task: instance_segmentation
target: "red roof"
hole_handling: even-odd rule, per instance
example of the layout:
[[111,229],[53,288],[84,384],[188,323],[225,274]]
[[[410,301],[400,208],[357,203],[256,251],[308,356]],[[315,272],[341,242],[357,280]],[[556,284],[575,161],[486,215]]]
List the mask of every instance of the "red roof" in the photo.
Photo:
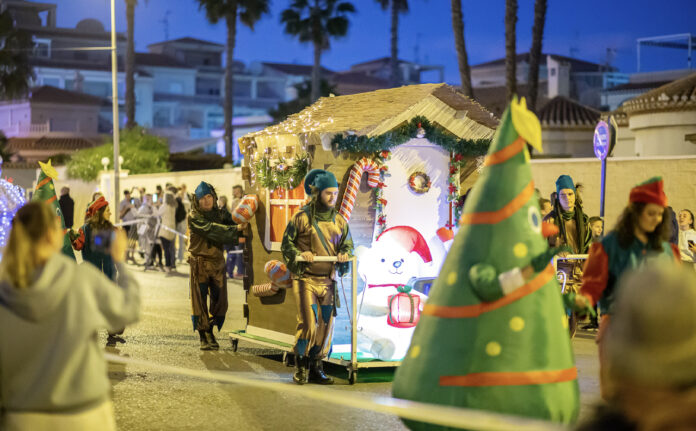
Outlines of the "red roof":
[[48,151],[52,150],[59,151],[76,151],[81,149],[90,148],[100,145],[102,143],[94,140],[78,137],[54,137],[42,136],[44,137],[24,138],[9,138],[7,148],[11,153],[20,152],[26,150],[43,150]]

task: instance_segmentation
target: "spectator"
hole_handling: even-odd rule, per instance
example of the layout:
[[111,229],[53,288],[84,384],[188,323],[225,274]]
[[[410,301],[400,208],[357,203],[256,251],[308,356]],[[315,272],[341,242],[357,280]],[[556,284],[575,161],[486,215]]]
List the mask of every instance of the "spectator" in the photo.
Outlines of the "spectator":
[[549,200],[553,208],[554,207],[556,206],[557,195],[557,191],[556,193],[555,191],[550,194]]
[[696,260],[696,230],[694,230],[694,216],[692,212],[686,208],[680,211],[678,219],[679,221],[679,235],[678,244],[682,262],[688,263],[693,265]]
[[609,378],[609,372],[605,354],[606,346],[605,334],[613,311],[613,300],[616,292],[615,284],[626,271],[634,269],[644,263],[647,259],[671,262],[680,257],[676,247],[667,242],[669,235],[669,221],[664,215],[667,199],[664,193],[662,179],[656,177],[634,187],[630,192],[629,204],[624,210],[615,228],[598,242],[592,244],[584,270],[584,275],[580,293],[576,298],[576,305],[580,308],[586,308],[598,303],[602,315],[596,340],[599,348],[600,376],[601,397],[608,401],[613,395],[613,387]]
[[696,274],[687,268],[666,264],[645,267],[622,278],[618,285],[611,325],[606,331],[606,358],[614,388],[614,393],[607,406],[600,407],[594,417],[577,429],[584,431],[607,430],[632,430],[651,431],[696,429],[696,345]]
[[223,211],[229,215],[231,215],[231,213],[227,203],[228,201],[226,196],[223,195],[219,197],[218,202],[218,208],[222,211]]
[[589,219],[589,224],[592,236],[592,242],[596,242],[600,240],[603,234],[603,221],[601,217],[595,216]]
[[[124,199],[120,202],[119,207],[119,219],[123,222],[127,222],[131,221],[135,219],[135,208],[133,202],[131,198],[131,194],[129,190],[124,190]],[[131,225],[125,225],[124,228],[128,236],[132,227]]]
[[[241,237],[238,245],[231,246],[230,250],[234,253],[228,253],[227,258],[227,270],[229,278],[240,279],[244,277],[245,270],[243,260],[243,256],[241,252],[244,247],[244,242],[245,238]],[[241,185],[235,185],[233,188],[233,194],[230,207],[231,212],[235,210],[243,198],[243,189]]]
[[178,243],[177,262],[182,263],[184,259],[184,255],[186,246],[186,239],[184,235],[186,234],[186,224],[187,212],[186,207],[183,201],[182,189],[178,189],[176,196],[176,208],[175,217],[176,229],[179,234],[177,239]]
[[161,185],[157,185],[156,187],[156,191],[153,197],[153,203],[155,207],[159,207],[162,204],[164,196],[163,195],[163,190]]
[[145,270],[151,269],[154,263],[154,258],[159,257],[159,267],[161,267],[161,249],[156,241],[156,233],[155,231],[157,223],[156,210],[152,202],[153,196],[150,194],[146,194],[142,204],[138,211],[138,218],[144,219],[143,223],[139,224],[138,232],[140,245],[141,249],[145,255]]
[[543,198],[539,198],[539,203],[542,219],[552,211],[552,207],[551,202],[547,199]]
[[118,232],[110,248],[110,257],[117,267],[116,284],[90,265],[79,265],[60,253],[63,243],[63,231],[49,205],[30,201],[15,214],[0,268],[0,327],[5,328],[0,335],[0,383],[3,413],[0,419],[0,430],[116,430],[113,407],[110,397],[112,390],[106,371],[107,367],[102,351],[97,344],[97,331],[104,328],[113,331],[135,322],[139,317],[140,300],[138,284],[128,272],[124,264],[127,241],[124,233]]
[[59,205],[63,216],[66,229],[72,229],[74,222],[74,200],[69,196],[70,189],[67,187],[63,187],[61,190],[61,196],[59,200]]
[[161,242],[165,260],[165,271],[168,275],[176,271],[174,251],[174,241],[176,237],[175,231],[176,227],[175,217],[176,209],[176,201],[174,196],[171,192],[167,192],[164,196],[163,203],[158,210],[158,214],[161,219],[161,223],[158,235]]
[[[81,251],[83,260],[93,265],[102,272],[111,280],[115,280],[116,274],[116,269],[113,261],[111,255],[100,249],[95,246],[95,238],[102,235],[116,230],[110,219],[111,215],[109,205],[103,196],[101,196],[91,204],[86,215],[85,223],[79,230],[77,234],[71,233],[72,245],[74,249]],[[115,342],[126,343],[122,336],[124,328],[118,330],[113,332],[109,332],[107,340],[107,345],[115,345]]]
[[665,210],[665,215],[668,219],[670,227],[670,235],[668,240],[670,243],[678,246],[679,234],[679,223],[677,219],[677,215],[671,206],[667,206]]

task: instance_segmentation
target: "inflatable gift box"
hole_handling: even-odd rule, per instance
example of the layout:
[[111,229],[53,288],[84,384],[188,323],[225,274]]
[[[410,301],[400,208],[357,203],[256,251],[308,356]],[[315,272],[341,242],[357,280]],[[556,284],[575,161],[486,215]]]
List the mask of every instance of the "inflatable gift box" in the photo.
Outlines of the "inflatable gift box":
[[393,327],[402,328],[408,328],[415,327],[419,320],[421,309],[421,297],[410,294],[411,286],[401,286],[396,289],[400,292],[389,297],[389,313],[387,323]]
[[245,195],[242,199],[238,206],[234,209],[232,213],[232,217],[235,222],[239,224],[248,223],[257,211],[258,207],[258,197],[255,195]]

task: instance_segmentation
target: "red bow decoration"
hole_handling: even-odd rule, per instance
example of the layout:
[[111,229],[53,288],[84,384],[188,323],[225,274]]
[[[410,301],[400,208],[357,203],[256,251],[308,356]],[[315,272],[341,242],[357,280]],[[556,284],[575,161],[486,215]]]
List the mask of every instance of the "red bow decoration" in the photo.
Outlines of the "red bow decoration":
[[463,160],[463,155],[459,154],[455,154],[454,159],[455,162],[459,162]]

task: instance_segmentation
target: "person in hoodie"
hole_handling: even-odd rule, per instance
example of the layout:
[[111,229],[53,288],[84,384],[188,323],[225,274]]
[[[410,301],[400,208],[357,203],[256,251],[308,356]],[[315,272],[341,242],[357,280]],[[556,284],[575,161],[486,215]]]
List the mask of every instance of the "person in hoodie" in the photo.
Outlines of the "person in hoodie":
[[107,365],[96,334],[101,329],[115,331],[138,320],[140,307],[139,287],[124,265],[127,243],[125,233],[118,231],[111,246],[110,255],[117,268],[115,283],[92,265],[81,265],[61,254],[63,235],[59,219],[45,202],[30,202],[17,211],[0,266],[0,327],[13,329],[0,332],[0,429],[10,431],[77,430],[116,430],[113,407],[110,397],[111,387],[107,374]]
[[247,224],[236,224],[229,213],[221,210],[217,204],[218,198],[213,186],[206,182],[201,182],[196,189],[188,222],[190,233],[189,247],[190,281],[193,329],[199,332],[201,350],[217,350],[220,346],[212,333],[215,325],[220,331],[228,308],[227,293],[227,284],[225,267],[224,246],[237,244],[242,231],[246,228]]

